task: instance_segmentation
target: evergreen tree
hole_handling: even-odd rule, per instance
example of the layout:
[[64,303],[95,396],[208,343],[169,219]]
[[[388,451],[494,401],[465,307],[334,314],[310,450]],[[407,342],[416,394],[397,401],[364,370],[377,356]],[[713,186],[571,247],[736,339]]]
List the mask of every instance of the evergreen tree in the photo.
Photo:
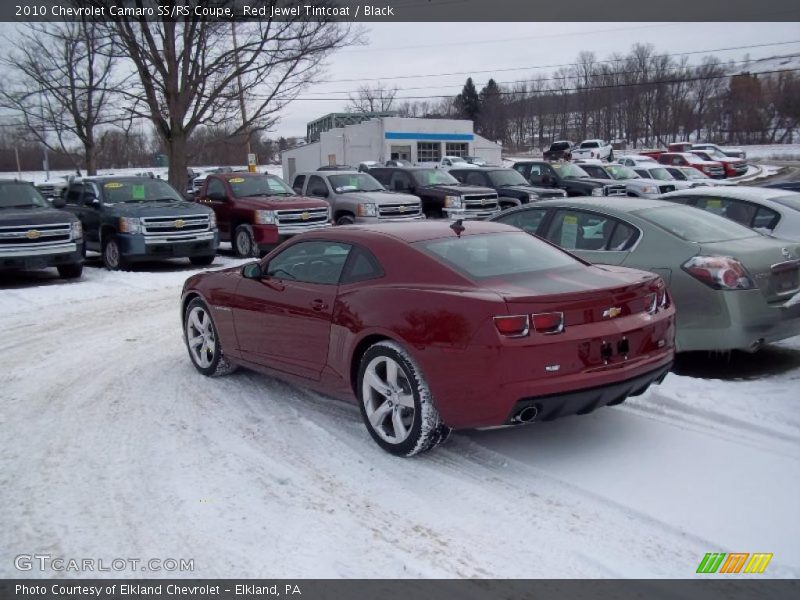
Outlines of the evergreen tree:
[[455,99],[455,106],[459,116],[465,119],[469,119],[475,122],[477,121],[480,113],[480,99],[477,90],[471,77],[467,79],[462,91]]

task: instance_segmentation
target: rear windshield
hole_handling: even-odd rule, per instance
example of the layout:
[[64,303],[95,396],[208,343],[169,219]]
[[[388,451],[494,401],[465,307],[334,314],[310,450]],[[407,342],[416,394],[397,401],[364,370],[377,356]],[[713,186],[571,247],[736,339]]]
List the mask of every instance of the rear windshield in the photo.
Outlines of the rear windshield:
[[698,243],[710,243],[754,237],[759,235],[752,230],[724,217],[692,207],[680,205],[663,207],[636,212],[639,216],[652,223],[685,240]]
[[565,150],[569,149],[570,145],[569,142],[556,142],[551,145],[551,150],[557,150],[555,151]]
[[773,198],[771,200],[780,204],[787,207],[800,211],[800,194],[791,194],[789,195]]
[[581,143],[581,148],[595,148],[599,147],[599,146],[598,142],[594,141],[588,141],[590,142],[585,142]]
[[495,277],[504,277],[531,273],[564,267],[573,267],[581,263],[566,253],[530,235],[520,232],[471,235],[423,241],[413,244],[426,253],[473,280],[480,280]]

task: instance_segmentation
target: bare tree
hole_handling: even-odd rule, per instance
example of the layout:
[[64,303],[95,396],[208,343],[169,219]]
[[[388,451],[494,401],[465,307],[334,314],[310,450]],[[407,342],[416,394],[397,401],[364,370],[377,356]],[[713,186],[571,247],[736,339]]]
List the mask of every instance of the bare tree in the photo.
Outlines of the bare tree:
[[[169,182],[183,190],[187,182],[187,142],[198,126],[224,127],[233,135],[245,134],[248,139],[255,133],[269,128],[277,122],[281,109],[317,78],[324,66],[324,60],[335,50],[360,41],[361,30],[348,23],[322,20],[318,17],[294,16],[285,21],[221,22],[206,16],[197,16],[190,10],[191,15],[181,20],[130,19],[105,23],[117,37],[136,76],[136,83],[128,92],[129,97],[137,102],[132,110],[134,116],[150,120],[169,157]],[[106,13],[114,0],[87,0],[90,4],[106,7]],[[282,0],[265,0],[260,5],[283,5]],[[137,5],[155,5],[154,0],[136,0]],[[216,6],[234,5],[232,1],[220,0]],[[190,0],[190,9],[199,4],[199,0]]]
[[378,82],[374,85],[362,85],[355,94],[349,95],[350,105],[347,107],[349,111],[360,113],[377,112],[385,112],[391,110],[398,90],[397,86],[386,86],[382,82]]
[[0,61],[8,70],[8,80],[0,95],[0,104],[16,113],[27,131],[37,140],[51,149],[72,156],[69,146],[79,143],[83,146],[83,166],[90,175],[96,174],[97,137],[99,130],[108,125],[124,123],[124,113],[112,104],[113,93],[123,85],[115,71],[116,60],[113,45],[102,26],[90,20],[58,23],[27,23],[12,52]]

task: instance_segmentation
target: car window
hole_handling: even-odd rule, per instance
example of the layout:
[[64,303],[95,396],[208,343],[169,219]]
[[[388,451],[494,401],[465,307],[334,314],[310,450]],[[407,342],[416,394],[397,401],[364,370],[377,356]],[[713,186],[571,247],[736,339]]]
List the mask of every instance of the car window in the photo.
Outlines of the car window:
[[326,184],[322,177],[313,174],[309,179],[306,190],[306,195],[321,197],[327,197],[329,192]]
[[759,235],[751,230],[727,218],[688,206],[672,204],[669,206],[635,211],[638,216],[685,240],[698,243],[708,243],[749,238]]
[[756,212],[757,206],[750,203],[726,198],[705,197],[698,198],[694,206],[709,212],[723,216],[747,227],[750,227]]
[[301,282],[332,285],[338,283],[346,261],[352,247],[348,244],[324,241],[311,241],[294,244],[270,260],[267,265],[266,272],[268,276],[287,281],[297,281]]
[[758,229],[774,230],[780,219],[780,213],[764,207],[758,207],[752,221],[752,227]]
[[384,276],[384,272],[380,264],[371,252],[363,248],[355,247],[350,255],[341,278],[341,283],[351,283],[379,278]]
[[[546,238],[561,247],[570,250],[624,250],[630,247],[636,238],[637,230],[611,217],[582,211],[561,209],[557,211],[547,231]],[[615,231],[618,225],[621,229],[618,235]]]
[[301,194],[306,177],[305,175],[299,175],[295,177],[293,184],[293,189],[296,193]]
[[218,194],[222,196],[227,196],[226,190],[224,184],[220,179],[214,178],[209,178],[206,193],[207,195]]
[[65,198],[66,204],[73,205],[77,205],[79,204],[82,192],[82,185],[71,185],[69,188]]
[[498,217],[496,221],[517,227],[529,233],[535,234],[548,209],[540,208],[537,209],[531,209],[515,211]]
[[464,178],[464,182],[469,185],[481,186],[486,185],[485,174],[481,172],[473,171],[466,174]]
[[389,184],[389,189],[393,191],[406,191],[411,189],[411,181],[409,176],[405,172],[399,171],[395,171],[392,175]]

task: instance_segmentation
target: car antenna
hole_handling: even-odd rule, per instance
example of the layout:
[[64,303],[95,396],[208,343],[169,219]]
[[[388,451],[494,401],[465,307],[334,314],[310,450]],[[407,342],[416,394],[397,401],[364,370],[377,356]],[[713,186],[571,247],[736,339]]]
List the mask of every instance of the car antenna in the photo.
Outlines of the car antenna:
[[458,219],[449,226],[456,234],[460,239],[461,233],[465,231],[465,227],[463,225],[463,219]]

